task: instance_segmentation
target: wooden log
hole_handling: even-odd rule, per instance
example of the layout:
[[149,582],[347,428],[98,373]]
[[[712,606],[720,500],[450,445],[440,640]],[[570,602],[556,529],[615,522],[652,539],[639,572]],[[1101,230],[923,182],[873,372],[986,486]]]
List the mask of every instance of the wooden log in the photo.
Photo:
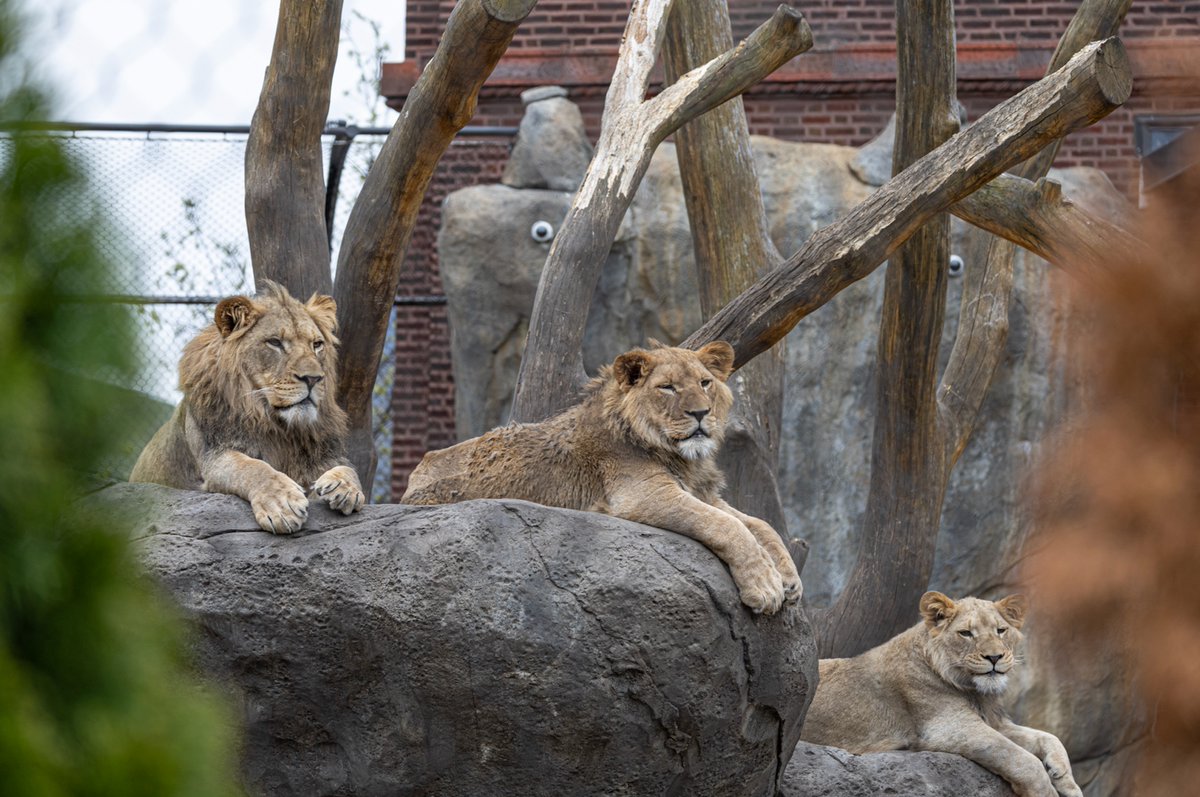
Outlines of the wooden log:
[[[674,138],[695,253],[701,309],[706,318],[750,286],[760,275],[783,260],[771,239],[741,98],[736,98],[681,126]],[[767,521],[787,539],[786,523],[777,482],[779,440],[782,410],[783,348],[781,344],[740,371],[731,384],[735,394],[735,405],[718,462],[726,478],[728,501],[743,511]],[[696,67],[712,60],[734,47],[728,11],[724,0],[692,0],[674,3],[666,31],[663,58],[667,82],[671,84]]]
[[347,223],[340,250],[334,293],[341,321],[341,352],[338,400],[351,418],[350,458],[365,484],[373,470],[374,450],[370,432],[371,397],[402,264],[422,200],[437,163],[455,136],[473,117],[480,88],[505,51],[518,25],[536,5],[536,0],[462,0],[453,8],[439,47],[414,86],[367,177]]
[[588,170],[555,239],[542,272],[516,388],[512,419],[531,422],[551,416],[573,402],[585,378],[581,354],[585,318],[608,252],[656,146],[682,124],[737,95],[812,45],[811,31],[800,13],[783,6],[739,46],[691,71],[649,101],[644,99],[653,65],[660,50],[671,0],[634,0],[615,71],[607,96],[601,134]]
[[[951,468],[961,455],[974,429],[976,417],[990,387],[993,375],[1005,356],[1008,327],[1008,310],[1013,289],[1015,245],[1005,240],[972,230],[967,237],[967,251],[985,252],[964,277],[957,336],[939,387],[939,413],[945,431],[945,454]],[[1091,42],[1115,35],[1133,0],[1083,0],[1060,40],[1047,68],[1048,75],[1063,67],[1079,50]],[[1045,177],[1061,145],[1059,138],[1014,170],[1016,175],[1035,181]]]
[[328,241],[324,211],[325,187],[321,138],[329,108],[332,76],[337,55],[343,0],[281,0],[272,54],[250,128],[245,157],[245,210],[252,263],[256,280],[271,279],[285,286],[302,301],[315,292],[332,293]]
[[1132,82],[1128,58],[1120,41],[1114,38],[1086,46],[1062,69],[1032,85],[984,115],[977,122],[891,179],[842,219],[816,232],[796,254],[730,303],[686,340],[684,345],[697,348],[712,340],[726,340],[734,347],[738,367],[772,346],[803,318],[852,283],[868,275],[929,218],[1060,137],[1102,118],[1129,98]]
[[1044,179],[1034,182],[1006,173],[950,207],[953,214],[990,233],[1022,247],[1088,283],[1106,278],[1105,262],[1139,262],[1149,248],[1132,226],[1131,219],[1118,217],[1082,206],[1063,193],[1061,185],[1055,181]]
[[[887,268],[876,358],[875,407],[870,480],[860,549],[847,584],[830,611],[817,616],[821,656],[851,656],[888,638],[911,621],[911,609],[928,586],[947,477],[937,413],[938,353],[943,329],[948,281],[949,215],[936,212],[890,255]],[[896,0],[897,69],[896,135],[893,150],[893,176],[900,173],[958,132],[953,0]]]

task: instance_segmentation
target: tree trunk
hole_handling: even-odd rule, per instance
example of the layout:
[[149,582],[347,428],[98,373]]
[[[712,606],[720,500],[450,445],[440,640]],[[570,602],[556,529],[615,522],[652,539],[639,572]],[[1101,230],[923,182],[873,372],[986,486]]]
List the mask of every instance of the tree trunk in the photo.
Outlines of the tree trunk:
[[884,184],[844,217],[817,232],[781,266],[767,274],[693,333],[683,344],[695,348],[714,340],[726,340],[734,347],[738,368],[775,344],[803,318],[852,283],[868,275],[927,220],[1056,139],[1101,119],[1129,98],[1132,82],[1127,55],[1119,39],[1091,43],[1063,68],[995,107],[973,124]]
[[252,265],[256,281],[271,279],[281,284],[302,301],[314,293],[332,293],[327,232],[324,210],[325,188],[321,141],[330,102],[332,77],[338,49],[342,6],[341,0],[281,0],[273,49],[247,142],[245,168],[245,208]]
[[800,13],[783,6],[739,46],[682,76],[652,99],[644,99],[662,41],[672,0],[635,0],[606,101],[601,135],[588,170],[553,243],[540,279],[516,388],[512,418],[518,421],[537,421],[561,411],[574,400],[585,378],[581,353],[584,324],[601,270],[617,231],[657,145],[681,125],[736,96],[811,45],[811,32]]
[[[849,656],[883,641],[911,623],[914,611],[929,582],[947,476],[942,432],[937,411],[938,355],[944,320],[949,258],[949,216],[938,212],[891,254],[887,269],[877,354],[875,418],[870,484],[858,556],[846,588],[829,611],[817,615],[821,656]],[[897,54],[897,105],[893,176],[948,140],[958,129],[956,87],[953,0],[898,0],[896,4]]]
[[[956,338],[939,391],[940,413],[946,427],[947,474],[960,457],[974,429],[976,417],[990,387],[993,375],[1005,355],[1008,329],[1008,312],[1013,289],[1015,245],[976,229],[967,235],[967,251],[987,252],[965,275],[960,304],[960,319]],[[1061,68],[1082,48],[1092,41],[1115,35],[1131,4],[1131,0],[1084,0],[1060,40],[1047,69],[1049,75]],[[1059,138],[1013,171],[1019,176],[1035,181],[1045,177],[1061,145]]]
[[[738,97],[679,128],[674,138],[695,251],[702,314],[707,318],[744,290],[764,271],[773,268],[783,260],[770,238],[742,100]],[[777,482],[778,454],[782,406],[783,343],[739,372],[731,384],[737,400],[718,462],[726,476],[730,503],[742,510],[767,521],[788,540]],[[728,10],[722,0],[691,0],[673,5],[664,43],[664,65],[668,83],[733,47]]]
[[341,322],[341,349],[338,400],[350,417],[349,455],[364,484],[370,483],[376,463],[371,430],[371,399],[390,314],[406,249],[428,185],[439,160],[455,136],[473,117],[480,88],[504,53],[518,25],[534,7],[537,0],[463,0],[454,7],[437,50],[418,79],[368,175],[347,223],[340,251],[334,293]]

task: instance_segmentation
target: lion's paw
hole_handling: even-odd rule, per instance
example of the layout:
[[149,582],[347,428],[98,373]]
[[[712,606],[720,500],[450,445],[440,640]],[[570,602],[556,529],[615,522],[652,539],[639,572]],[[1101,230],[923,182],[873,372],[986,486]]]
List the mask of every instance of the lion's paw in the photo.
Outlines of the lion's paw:
[[367,501],[361,488],[357,474],[350,466],[337,466],[325,472],[312,486],[312,491],[320,501],[324,501],[334,510],[346,515],[359,511]]
[[782,582],[784,593],[784,602],[790,605],[797,603],[803,595],[803,589],[801,579],[793,561],[785,549],[782,556],[778,555],[774,556],[774,562]]
[[267,484],[259,488],[250,498],[251,507],[256,520],[263,529],[276,534],[292,533],[300,529],[307,517],[308,501],[301,487],[292,479],[281,473],[277,473]]
[[742,602],[756,613],[773,614],[779,610],[785,599],[784,583],[777,569],[763,552],[760,557],[756,557],[748,565],[730,569],[738,588]]

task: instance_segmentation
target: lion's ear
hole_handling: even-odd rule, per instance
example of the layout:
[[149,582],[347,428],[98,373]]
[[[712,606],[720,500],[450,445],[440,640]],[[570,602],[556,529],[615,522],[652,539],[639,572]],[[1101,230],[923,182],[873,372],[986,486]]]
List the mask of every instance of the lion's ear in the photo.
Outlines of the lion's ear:
[[1020,629],[1023,624],[1028,606],[1026,597],[1021,594],[1012,594],[996,602],[996,606],[1000,613],[1013,627]]
[[954,617],[957,611],[954,601],[942,593],[934,591],[929,591],[924,594],[920,600],[920,612],[927,626],[932,628],[940,626]]
[[214,322],[223,338],[227,337],[235,331],[252,326],[259,316],[259,311],[250,299],[244,296],[234,296],[225,299],[218,303],[214,315]]
[[611,367],[614,377],[622,389],[629,389],[644,380],[652,368],[649,354],[645,350],[635,349],[618,356]]
[[722,381],[726,381],[733,370],[735,354],[733,349],[726,341],[714,341],[699,349],[697,354],[702,363],[712,374]]
[[328,332],[336,332],[338,324],[337,319],[337,306],[335,300],[330,296],[313,293],[305,306],[308,311],[322,328]]

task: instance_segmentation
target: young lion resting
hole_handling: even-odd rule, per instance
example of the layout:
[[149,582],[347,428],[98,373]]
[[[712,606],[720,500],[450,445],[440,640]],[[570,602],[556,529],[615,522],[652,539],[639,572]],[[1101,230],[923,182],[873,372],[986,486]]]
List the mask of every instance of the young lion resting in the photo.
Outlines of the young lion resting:
[[919,601],[923,622],[855,658],[820,660],[818,687],[800,736],[807,742],[842,748],[857,754],[901,749],[952,752],[968,758],[1006,779],[1019,795],[1039,797],[1081,797],[1082,792],[1074,780],[1065,748],[1053,734],[1013,724],[1004,714],[999,702],[1014,662],[1026,609],[1023,597],[1017,594],[994,602],[967,597],[956,602],[938,592],[927,592]]
[[336,403],[336,308],[333,298],[315,295],[303,305],[278,284],[267,281],[255,299],[235,295],[218,303],[214,322],[187,344],[179,368],[183,400],[141,453],[129,481],[158,483],[183,489],[229,493],[247,499],[261,528],[280,534],[299,530],[307,516],[306,488],[344,515],[359,510],[366,501],[356,473],[345,458],[346,415]]
[[621,355],[586,387],[584,401],[546,422],[506,426],[441,451],[428,452],[412,474],[402,503],[435,504],[482,498],[514,498],[565,508],[602,512],[684,534],[705,544],[728,565],[743,602],[757,612],[772,613],[801,596],[801,581],[783,541],[767,523],[738,511],[719,497],[724,482],[714,460],[733,400],[725,381],[732,371],[734,352],[725,342],[713,342],[696,351],[667,347],[631,351]]

